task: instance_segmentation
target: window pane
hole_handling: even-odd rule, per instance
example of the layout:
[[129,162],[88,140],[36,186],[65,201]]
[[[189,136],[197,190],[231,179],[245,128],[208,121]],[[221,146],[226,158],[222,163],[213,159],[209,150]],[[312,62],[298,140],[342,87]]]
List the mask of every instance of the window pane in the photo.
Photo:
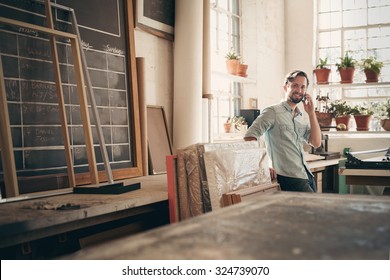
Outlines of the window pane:
[[388,0],[368,0],[368,7],[382,6],[389,5]]
[[343,26],[345,27],[349,27],[358,26],[367,25],[367,16],[365,8],[360,10],[356,10],[346,11],[343,13]]
[[388,23],[389,21],[390,10],[390,6],[383,6],[385,7],[370,8],[368,11],[368,24],[379,24]]
[[228,11],[228,0],[218,0],[218,6],[221,8],[226,9],[224,10]]
[[318,6],[319,12],[339,11],[341,10],[341,1],[337,0],[319,0],[319,8]]
[[231,12],[235,15],[239,15],[239,0],[230,0],[230,2]]
[[318,37],[319,42],[319,46],[324,47],[333,47],[340,46],[341,44],[341,32],[339,31],[334,31],[332,32],[323,32],[319,33],[319,39]]
[[343,10],[353,10],[357,9],[366,8],[366,0],[344,0],[339,2],[343,2]]
[[236,17],[233,17],[232,20],[232,27],[231,31],[233,36],[235,36],[239,35],[240,31],[240,19]]
[[340,26],[341,24],[341,14],[340,12],[336,12],[334,13],[329,13],[319,14],[318,21],[319,28],[321,29],[336,28]]

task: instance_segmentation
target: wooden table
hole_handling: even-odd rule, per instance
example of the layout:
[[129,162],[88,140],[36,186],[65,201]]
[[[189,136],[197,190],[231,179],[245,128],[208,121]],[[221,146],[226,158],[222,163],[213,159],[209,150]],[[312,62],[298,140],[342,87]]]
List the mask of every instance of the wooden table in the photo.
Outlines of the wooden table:
[[321,193],[324,192],[338,192],[337,179],[338,164],[340,159],[333,159],[329,160],[324,160],[308,161],[307,164],[311,171],[315,177],[317,188],[317,192]]
[[[157,175],[134,178],[124,181],[125,185],[140,182],[142,188],[122,194],[75,194],[73,193],[42,198],[0,204],[0,251],[4,248],[44,238],[85,228],[121,219],[147,213],[156,212],[165,213],[167,222],[168,222],[168,205],[167,200],[168,196],[166,174]],[[60,210],[55,208],[67,204],[77,206],[76,209]]]
[[347,184],[364,185],[390,186],[390,170],[382,169],[353,169],[343,167],[339,169],[339,174],[346,176],[346,180]]
[[73,254],[66,256],[62,259],[180,259],[379,259],[388,260],[390,244],[390,197],[385,197],[308,193],[281,192],[260,196],[255,200],[247,201],[205,214],[179,223],[166,226],[144,233],[122,238],[92,247],[85,248]]

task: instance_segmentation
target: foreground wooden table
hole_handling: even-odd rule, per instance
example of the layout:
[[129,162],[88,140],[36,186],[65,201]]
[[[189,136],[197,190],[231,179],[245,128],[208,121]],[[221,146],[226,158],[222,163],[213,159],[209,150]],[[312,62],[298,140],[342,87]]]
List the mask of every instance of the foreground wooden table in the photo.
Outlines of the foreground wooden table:
[[[141,183],[140,189],[121,194],[76,194],[72,193],[68,194],[0,204],[0,252],[3,248],[36,240],[89,227],[124,218],[155,211],[162,211],[167,208],[167,197],[168,199],[166,174],[161,175],[157,175],[134,178],[124,181],[125,185],[129,185],[133,183]],[[78,207],[61,210],[56,208],[61,205],[66,205],[77,206]]]
[[255,200],[247,201],[178,223],[144,233],[107,242],[98,246],[85,248],[73,254],[65,256],[64,259],[384,259],[389,260],[390,236],[390,197],[367,196],[361,195],[315,194],[280,192],[259,197]]

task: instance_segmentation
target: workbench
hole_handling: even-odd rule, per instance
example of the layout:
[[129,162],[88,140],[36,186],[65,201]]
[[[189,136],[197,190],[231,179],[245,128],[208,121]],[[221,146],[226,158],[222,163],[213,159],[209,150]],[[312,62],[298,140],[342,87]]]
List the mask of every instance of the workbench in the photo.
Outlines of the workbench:
[[275,192],[217,210],[184,221],[132,236],[121,238],[85,248],[61,258],[67,260],[97,259],[112,260],[138,259],[142,260],[207,259],[303,259],[307,260],[336,259],[388,260],[390,244],[390,198],[382,196],[350,195],[285,192]]
[[363,191],[362,187],[365,187],[370,194],[378,195],[383,194],[389,194],[388,188],[390,185],[390,170],[386,169],[357,169],[341,167],[339,169],[339,174],[345,177],[345,182],[349,185],[350,193],[362,193]]
[[[166,174],[162,174],[129,179],[124,181],[124,185],[129,185],[135,183],[140,183],[142,188],[121,194],[78,194],[72,193],[33,199],[23,200],[0,204],[0,253],[2,259],[15,258],[45,258],[61,253],[62,249],[72,251],[80,248],[80,237],[87,244],[87,236],[96,234],[100,231],[108,231],[115,227],[123,227],[133,223],[138,224],[131,230],[137,232],[169,223],[167,185]],[[73,247],[59,249],[55,253],[55,245],[66,247]],[[72,238],[77,239],[70,242]]]
[[317,188],[317,192],[321,193],[324,192],[331,192],[338,193],[338,177],[339,159],[332,159],[330,160],[324,160],[308,161],[307,164],[310,170],[315,177]]

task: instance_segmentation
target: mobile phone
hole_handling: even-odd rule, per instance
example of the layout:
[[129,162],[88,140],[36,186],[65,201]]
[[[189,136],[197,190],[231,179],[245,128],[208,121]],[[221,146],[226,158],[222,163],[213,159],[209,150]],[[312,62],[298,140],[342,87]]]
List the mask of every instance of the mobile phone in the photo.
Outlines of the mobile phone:
[[306,100],[306,93],[304,93],[302,100],[302,102],[305,102]]

